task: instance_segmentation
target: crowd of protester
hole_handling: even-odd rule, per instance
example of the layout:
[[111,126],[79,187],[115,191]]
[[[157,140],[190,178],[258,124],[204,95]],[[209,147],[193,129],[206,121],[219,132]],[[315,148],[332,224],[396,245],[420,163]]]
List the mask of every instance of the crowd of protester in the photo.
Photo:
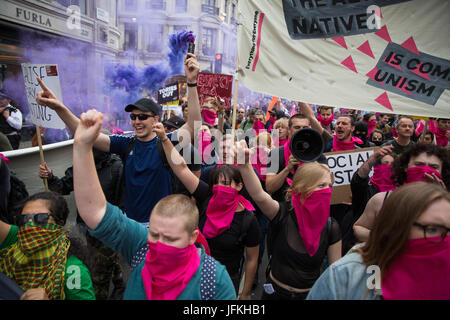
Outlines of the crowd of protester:
[[[19,299],[83,299],[216,300],[393,299],[450,299],[450,156],[450,119],[419,120],[406,115],[385,114],[283,101],[269,109],[270,99],[266,98],[236,105],[236,115],[224,108],[224,101],[218,97],[209,97],[200,105],[197,90],[197,75],[201,67],[193,54],[187,54],[185,61],[187,96],[181,103],[182,113],[163,116],[160,106],[150,98],[143,98],[124,107],[134,132],[128,135],[111,126],[111,117],[93,109],[76,116],[38,79],[42,90],[37,97],[37,102],[56,111],[74,136],[73,164],[60,179],[44,162],[35,173],[48,181],[50,191],[29,196],[24,185],[8,168],[8,158],[0,158],[0,271],[19,286],[23,292]],[[323,153],[350,151],[372,147],[373,153],[352,176],[350,185],[352,193],[352,202],[331,203],[334,178]],[[304,129],[314,130],[323,141],[323,149],[316,161],[304,162],[291,149],[291,139]],[[0,143],[15,148],[18,129],[11,117],[15,114],[9,96],[1,95]],[[81,242],[68,236],[64,230],[69,211],[62,195],[74,192],[77,211],[77,224],[86,240]],[[379,268],[379,276],[370,287],[373,267]],[[265,283],[257,283],[258,272],[266,272]],[[257,286],[263,286],[262,296],[251,296]],[[126,261],[128,268],[121,268],[120,259]],[[267,253],[268,263],[262,262]]]

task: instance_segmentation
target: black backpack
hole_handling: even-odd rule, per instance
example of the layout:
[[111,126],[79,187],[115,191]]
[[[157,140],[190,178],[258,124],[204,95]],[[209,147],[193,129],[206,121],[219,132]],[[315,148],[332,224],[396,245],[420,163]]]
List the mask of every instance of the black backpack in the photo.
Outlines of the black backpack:
[[23,181],[16,176],[14,172],[10,171],[10,192],[8,198],[8,208],[7,217],[8,223],[13,224],[14,217],[19,214],[24,202],[29,196],[29,194]]

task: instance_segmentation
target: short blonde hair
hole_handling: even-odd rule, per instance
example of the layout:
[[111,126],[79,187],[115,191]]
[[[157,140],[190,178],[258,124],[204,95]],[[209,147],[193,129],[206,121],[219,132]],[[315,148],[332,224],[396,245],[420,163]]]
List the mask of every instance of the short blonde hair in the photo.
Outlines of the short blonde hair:
[[260,142],[260,140],[265,138],[266,144],[266,146],[270,149],[272,149],[273,145],[272,144],[272,139],[271,135],[267,132],[263,132],[259,134],[258,134],[256,138],[256,145],[258,146]]
[[197,229],[199,220],[199,212],[197,207],[195,203],[192,199],[185,195],[181,194],[174,194],[165,197],[158,202],[153,209],[151,215],[157,214],[163,217],[167,217],[171,218],[176,217],[183,217],[185,221],[185,230],[190,234]]
[[288,119],[284,118],[282,118],[278,120],[274,123],[273,128],[274,129],[278,129],[279,127],[283,127],[287,129],[289,128],[288,121]]
[[292,193],[293,189],[296,193],[301,193],[301,197],[302,201],[322,182],[322,178],[325,174],[329,174],[331,178],[332,183],[334,183],[334,177],[331,171],[327,165],[316,162],[309,162],[311,163],[306,163],[299,167],[296,171],[292,182],[292,186],[287,190],[286,195],[286,201],[291,201],[292,197]]

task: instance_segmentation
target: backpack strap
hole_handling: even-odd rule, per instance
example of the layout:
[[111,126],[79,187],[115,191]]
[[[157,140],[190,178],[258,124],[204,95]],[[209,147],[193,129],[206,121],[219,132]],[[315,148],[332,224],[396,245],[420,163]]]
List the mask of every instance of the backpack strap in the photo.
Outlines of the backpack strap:
[[121,186],[120,190],[126,190],[125,187],[125,176],[126,160],[129,155],[131,152],[135,144],[137,139],[135,135],[130,142],[126,151],[125,154],[120,157],[122,161],[123,167],[122,173],[119,181],[119,185]]
[[201,272],[201,279],[200,288],[201,300],[215,300],[216,275],[216,261],[209,255],[205,254]]
[[144,260],[149,247],[148,244],[146,244],[140,248],[131,259],[130,268],[131,266],[131,272]]

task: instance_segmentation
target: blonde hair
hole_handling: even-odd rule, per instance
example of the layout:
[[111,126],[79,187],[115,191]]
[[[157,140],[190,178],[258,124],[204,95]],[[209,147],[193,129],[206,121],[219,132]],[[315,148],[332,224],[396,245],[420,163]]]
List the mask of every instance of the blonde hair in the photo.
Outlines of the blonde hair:
[[198,227],[199,217],[199,212],[197,207],[194,201],[190,198],[185,195],[179,194],[174,194],[165,197],[158,202],[153,209],[151,215],[155,214],[164,217],[172,218],[175,217],[183,217],[185,221],[185,229],[190,235]]
[[270,149],[272,149],[273,148],[272,139],[271,135],[267,132],[263,132],[259,134],[258,135],[256,138],[256,145],[259,146],[260,142],[260,140],[265,138],[266,144],[266,146]]
[[273,127],[274,129],[278,129],[279,127],[283,127],[287,129],[289,128],[288,121],[288,119],[284,118],[282,118],[278,120],[274,123]]
[[292,193],[293,189],[296,193],[301,193],[301,201],[305,200],[317,186],[321,184],[323,176],[326,174],[330,175],[332,183],[334,183],[334,177],[331,171],[327,165],[316,162],[312,162],[310,163],[306,163],[299,167],[296,171],[292,182],[292,186],[287,189],[286,196],[286,201],[290,202],[292,198]]

